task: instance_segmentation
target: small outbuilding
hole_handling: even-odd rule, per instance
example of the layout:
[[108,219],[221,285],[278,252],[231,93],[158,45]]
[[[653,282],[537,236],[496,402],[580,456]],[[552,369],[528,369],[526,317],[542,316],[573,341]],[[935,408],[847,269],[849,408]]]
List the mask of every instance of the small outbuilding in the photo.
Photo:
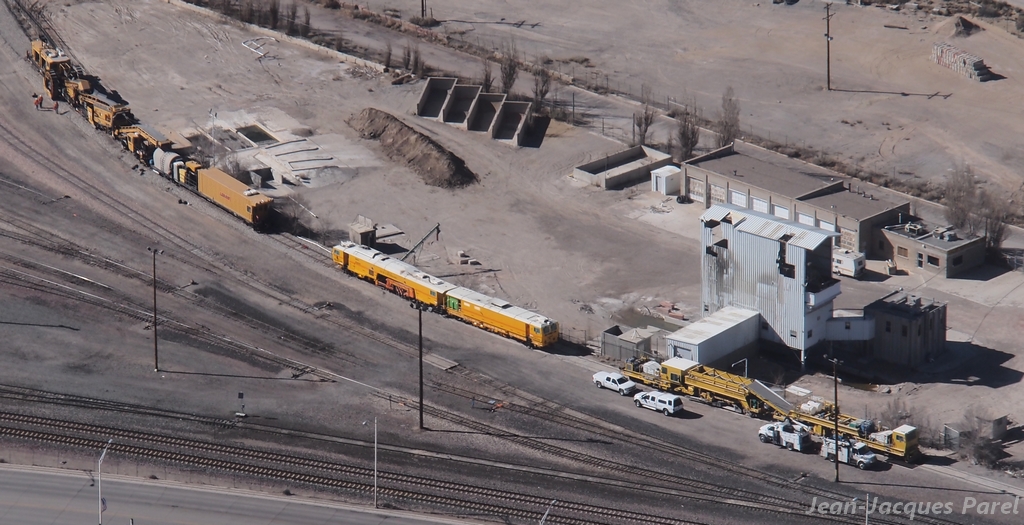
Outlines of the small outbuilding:
[[943,353],[946,345],[946,304],[935,300],[922,298],[900,291],[896,291],[864,307],[865,317],[874,318],[875,323],[874,338],[872,342],[872,355],[877,359],[913,368],[930,361]]
[[756,349],[759,337],[760,315],[757,311],[731,306],[727,306],[704,318],[676,331],[665,338],[669,357],[680,357],[705,365],[709,365],[722,361],[743,351]]
[[668,196],[680,195],[682,177],[683,173],[679,167],[672,165],[668,165],[651,171],[651,182],[652,184],[651,191],[659,193]]
[[652,354],[651,343],[652,338],[662,330],[656,327],[638,328],[633,328],[614,325],[601,333],[601,348],[603,356],[622,361],[635,357],[639,357]]

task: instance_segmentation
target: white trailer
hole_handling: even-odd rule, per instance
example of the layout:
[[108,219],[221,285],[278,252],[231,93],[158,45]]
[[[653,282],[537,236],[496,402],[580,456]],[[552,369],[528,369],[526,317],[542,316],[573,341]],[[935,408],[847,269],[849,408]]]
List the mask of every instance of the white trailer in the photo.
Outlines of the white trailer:
[[[847,464],[854,465],[863,470],[869,468],[877,461],[877,457],[871,449],[865,444],[861,442],[856,442],[852,443],[846,440],[840,440],[839,447],[839,462]],[[835,440],[831,438],[823,438],[823,442],[820,452],[821,456],[833,462],[836,456],[836,449]]]
[[849,250],[839,248],[835,248],[832,255],[833,263],[832,265],[834,274],[851,277],[859,279],[865,268],[865,263],[866,259],[864,254]]
[[813,445],[810,430],[807,426],[788,420],[770,423],[762,426],[759,431],[759,438],[762,443],[771,443],[788,449],[792,451],[807,452]]

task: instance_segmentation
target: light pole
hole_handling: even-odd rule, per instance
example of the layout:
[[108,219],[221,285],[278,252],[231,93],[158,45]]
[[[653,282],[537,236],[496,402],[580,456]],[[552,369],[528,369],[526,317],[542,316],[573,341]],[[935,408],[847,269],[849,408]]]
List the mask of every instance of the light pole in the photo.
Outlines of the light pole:
[[97,469],[98,506],[98,515],[99,525],[102,525],[102,515],[104,504],[102,496],[101,479],[101,465],[107,451],[107,447],[113,442],[111,438],[104,447],[98,460]]
[[420,430],[424,430],[424,411],[423,366],[423,333],[422,316],[423,310],[427,309],[426,305],[413,302],[409,305],[418,310],[418,325],[419,371],[419,426]]
[[823,356],[825,360],[833,364],[834,392],[834,412],[833,416],[834,420],[834,434],[833,436],[835,448],[835,482],[839,483],[839,449],[840,445],[839,440],[839,416],[840,412],[838,402],[838,387],[837,366],[842,362],[835,358],[830,358]]
[[156,258],[157,254],[164,254],[163,250],[159,250],[151,247],[147,247],[147,250],[152,253],[152,272],[153,294],[153,331],[154,361],[154,371],[159,372],[158,359],[157,319],[156,296],[157,289],[156,268]]
[[554,504],[557,503],[557,500],[552,500],[541,519],[539,523],[539,525],[544,525],[547,517],[548,517],[550,511]]
[[374,508],[377,509],[378,507],[377,499],[378,497],[378,474],[377,465],[378,459],[377,436],[377,419],[375,416],[374,421]]
[[830,14],[831,2],[827,2],[825,7],[826,15],[824,19],[826,22],[826,31],[825,35],[826,41],[827,67],[827,90],[831,92],[830,71],[830,43],[833,39],[830,35],[830,21],[834,14]]
[[734,367],[739,364],[742,363],[744,364],[744,378],[748,377],[748,358],[745,358],[732,364],[730,368]]

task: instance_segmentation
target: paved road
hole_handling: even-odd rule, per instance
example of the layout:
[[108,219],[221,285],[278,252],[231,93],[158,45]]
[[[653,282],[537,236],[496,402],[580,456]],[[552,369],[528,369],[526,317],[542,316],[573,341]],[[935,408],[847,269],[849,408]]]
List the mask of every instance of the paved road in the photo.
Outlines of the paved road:
[[[381,525],[469,524],[468,521],[414,516],[410,513],[371,512],[352,506],[329,504],[312,504],[297,497],[262,496],[241,491],[193,488],[166,482],[155,482],[103,475],[103,496],[108,506],[102,517],[105,524],[126,525],[133,518],[136,525],[318,525]],[[97,523],[97,490],[87,473],[49,469],[31,469],[3,464],[0,468],[0,523],[24,525],[82,524]]]

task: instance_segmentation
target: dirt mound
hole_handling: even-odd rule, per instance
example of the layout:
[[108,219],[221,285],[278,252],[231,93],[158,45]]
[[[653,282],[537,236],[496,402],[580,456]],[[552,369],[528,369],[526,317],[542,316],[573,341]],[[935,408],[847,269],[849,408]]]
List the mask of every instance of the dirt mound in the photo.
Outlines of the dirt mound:
[[349,119],[348,124],[361,133],[362,138],[379,140],[385,153],[393,160],[404,162],[420,174],[426,184],[444,188],[456,188],[468,185],[476,181],[478,177],[466,167],[463,160],[423,134],[416,131],[389,113],[373,108],[366,108],[359,114]]

